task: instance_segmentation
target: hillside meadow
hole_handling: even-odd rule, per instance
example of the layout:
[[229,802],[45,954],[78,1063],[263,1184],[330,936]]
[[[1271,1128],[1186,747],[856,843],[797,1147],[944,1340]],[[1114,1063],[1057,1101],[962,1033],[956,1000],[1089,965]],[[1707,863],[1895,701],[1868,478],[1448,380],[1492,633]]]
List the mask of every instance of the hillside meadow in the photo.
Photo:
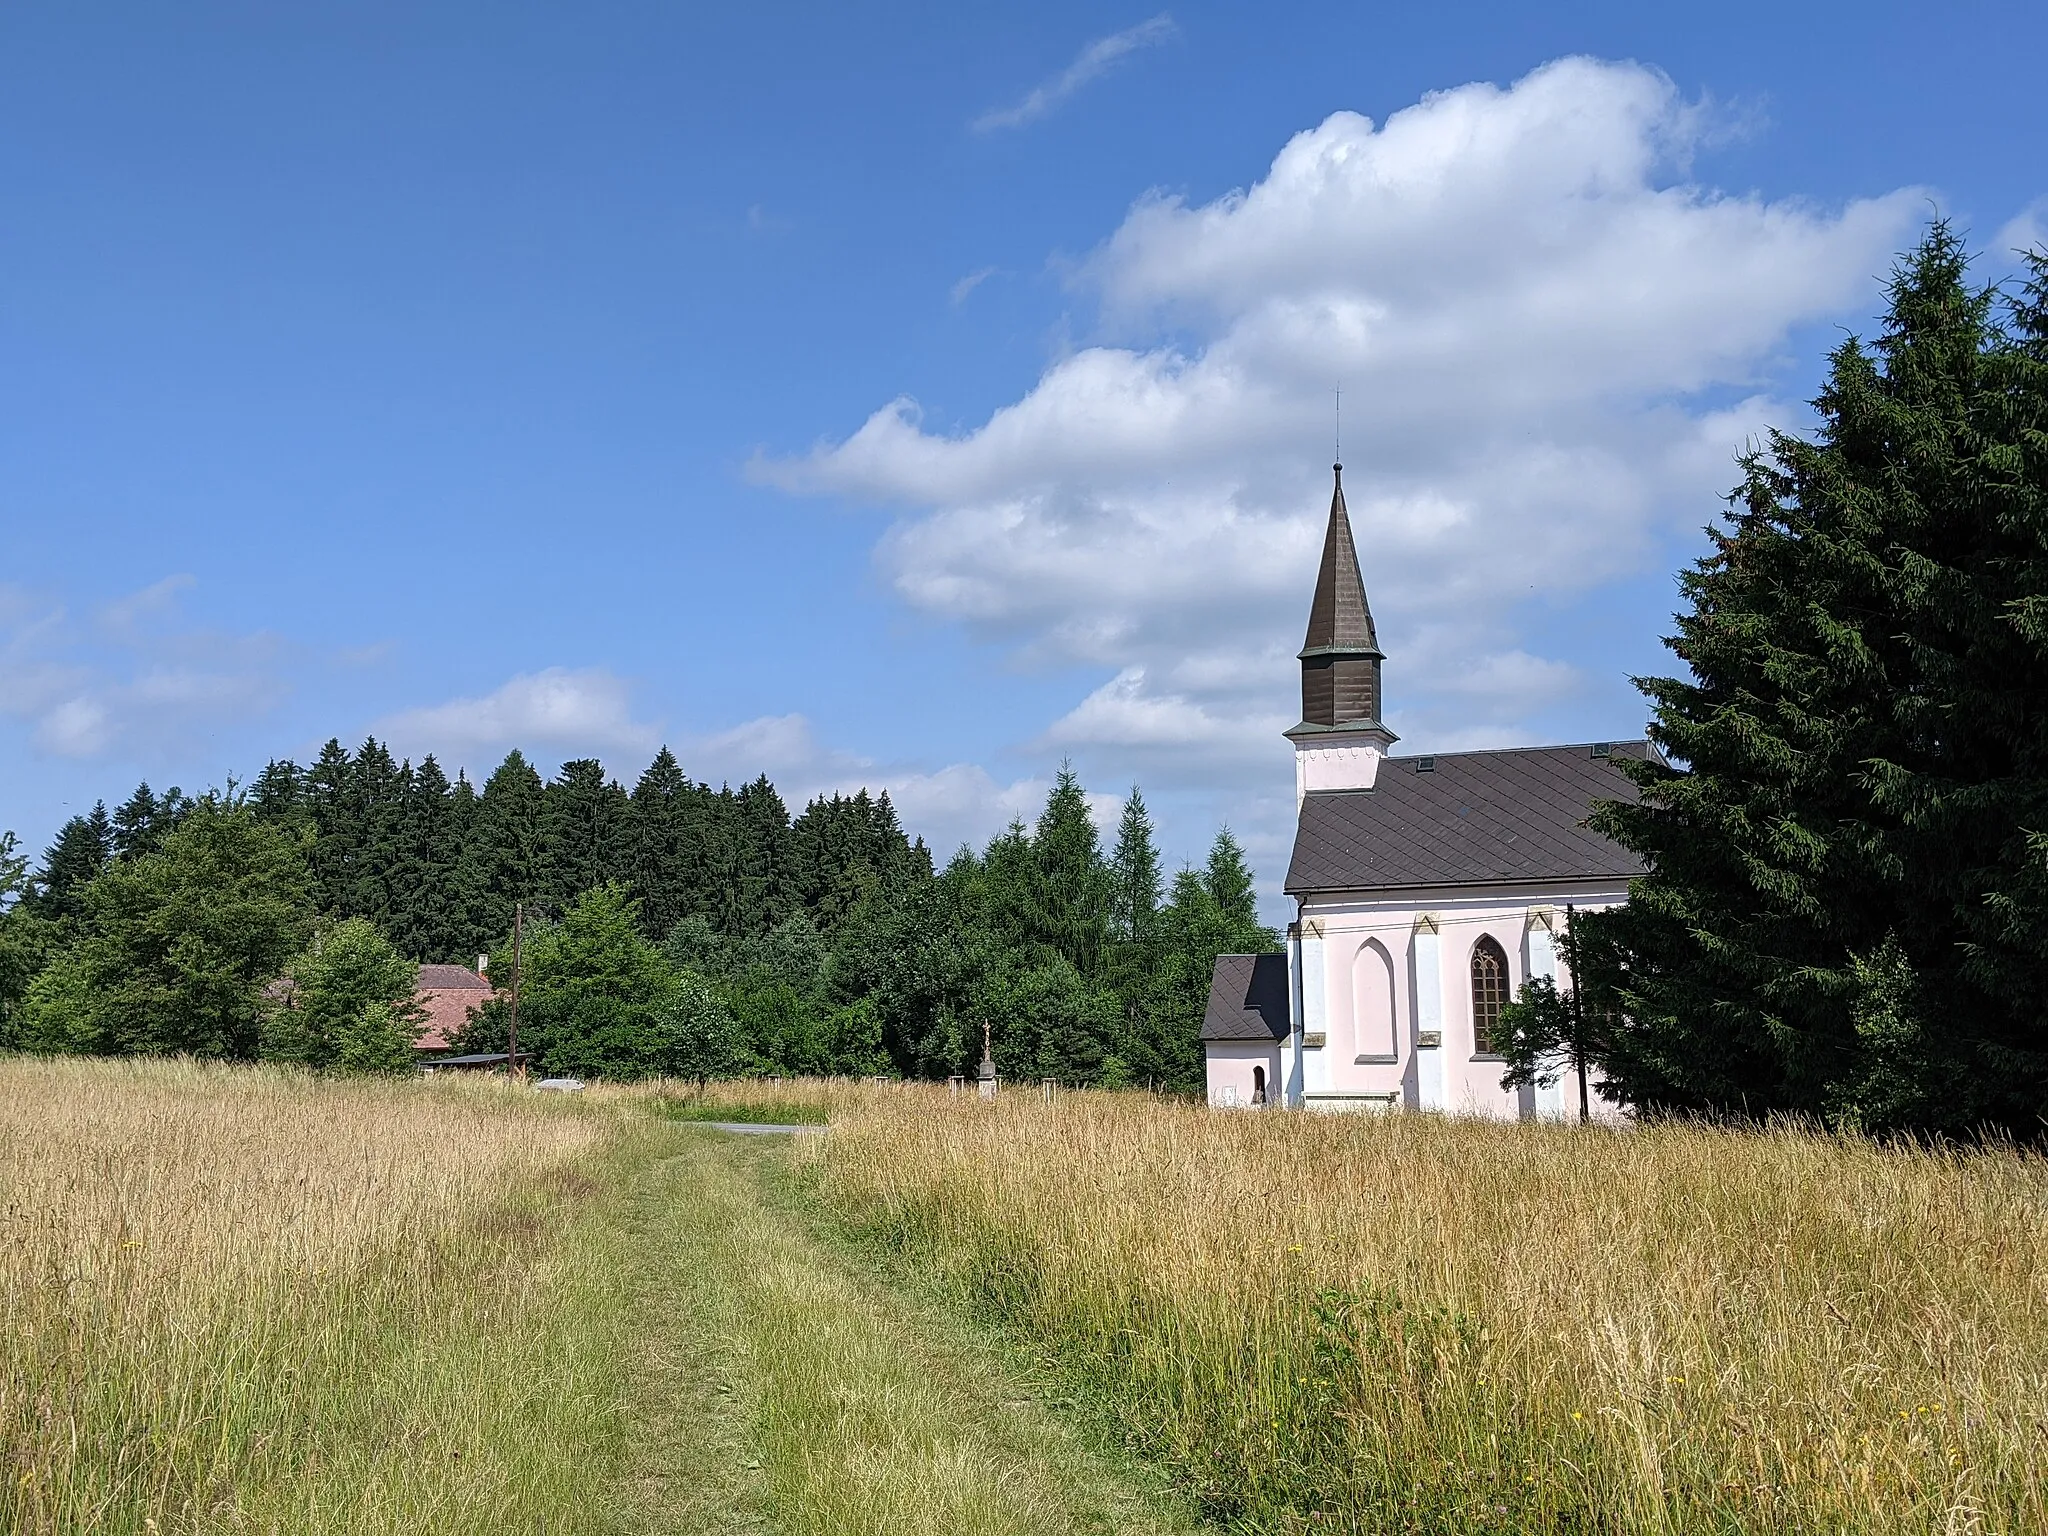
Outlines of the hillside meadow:
[[[1851,1138],[1666,1126],[1626,1130],[1214,1111],[1138,1094],[1009,1092],[991,1106],[932,1087],[801,1081],[600,1090],[563,1101],[484,1081],[341,1082],[260,1068],[0,1060],[0,1528],[27,1532],[865,1530],[1064,1531],[1080,1508],[1139,1511],[1086,1529],[1165,1528],[1060,1422],[1164,1474],[1217,1529],[1242,1531],[2021,1532],[2048,1529],[2047,1165],[2029,1153],[1897,1149]],[[691,1120],[830,1121],[794,1142],[720,1136]]]

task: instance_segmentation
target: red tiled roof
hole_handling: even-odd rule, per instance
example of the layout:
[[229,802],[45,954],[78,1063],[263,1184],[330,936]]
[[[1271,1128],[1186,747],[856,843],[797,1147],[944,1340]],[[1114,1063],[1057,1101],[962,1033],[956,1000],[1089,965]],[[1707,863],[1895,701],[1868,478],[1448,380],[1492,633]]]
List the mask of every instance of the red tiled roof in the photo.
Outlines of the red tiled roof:
[[459,965],[420,965],[415,994],[427,1010],[428,1017],[417,1043],[419,1049],[432,1051],[449,1049],[452,1036],[464,1026],[472,1010],[494,995],[491,983],[476,972]]

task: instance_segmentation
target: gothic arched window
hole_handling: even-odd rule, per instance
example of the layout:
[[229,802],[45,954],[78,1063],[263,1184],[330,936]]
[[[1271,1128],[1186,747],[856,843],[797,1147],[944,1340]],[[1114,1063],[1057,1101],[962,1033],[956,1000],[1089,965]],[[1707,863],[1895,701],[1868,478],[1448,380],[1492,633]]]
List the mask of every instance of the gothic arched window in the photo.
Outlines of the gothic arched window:
[[1496,1054],[1494,1039],[1503,1007],[1509,999],[1508,989],[1509,977],[1507,958],[1500,945],[1490,936],[1482,936],[1474,947],[1470,966],[1475,1053],[1482,1056]]

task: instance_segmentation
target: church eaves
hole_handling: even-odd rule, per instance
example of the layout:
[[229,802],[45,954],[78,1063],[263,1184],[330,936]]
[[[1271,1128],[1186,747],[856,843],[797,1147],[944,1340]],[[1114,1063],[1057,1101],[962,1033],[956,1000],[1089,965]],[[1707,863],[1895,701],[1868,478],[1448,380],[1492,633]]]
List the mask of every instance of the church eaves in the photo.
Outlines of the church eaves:
[[1364,588],[1343,493],[1341,463],[1333,466],[1334,486],[1325,542],[1305,640],[1299,656],[1302,666],[1302,728],[1327,730],[1377,722],[1381,703],[1380,651]]

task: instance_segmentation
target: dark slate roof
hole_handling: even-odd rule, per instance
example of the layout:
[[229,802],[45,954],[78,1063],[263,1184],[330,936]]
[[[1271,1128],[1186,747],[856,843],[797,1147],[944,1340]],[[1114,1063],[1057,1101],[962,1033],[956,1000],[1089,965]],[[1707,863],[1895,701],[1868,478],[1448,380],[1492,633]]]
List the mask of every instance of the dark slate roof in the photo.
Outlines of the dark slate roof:
[[1341,484],[1341,464],[1333,466],[1335,481],[1325,540],[1302,657],[1334,651],[1378,656],[1379,648],[1365,592]]
[[1285,954],[1221,955],[1215,959],[1211,990],[1201,1034],[1203,1042],[1222,1041],[1268,1042],[1286,1038],[1289,1032],[1288,974]]
[[1639,858],[1584,826],[1596,799],[1634,801],[1637,789],[1612,765],[1611,756],[1642,757],[1646,743],[1612,743],[1607,757],[1584,745],[1387,758],[1379,765],[1373,790],[1311,793],[1304,802],[1285,888],[1291,894],[1404,887],[1632,876],[1645,870]]
[[471,990],[492,991],[492,985],[484,976],[464,966],[449,964],[423,964],[418,967],[417,986],[422,989]]

